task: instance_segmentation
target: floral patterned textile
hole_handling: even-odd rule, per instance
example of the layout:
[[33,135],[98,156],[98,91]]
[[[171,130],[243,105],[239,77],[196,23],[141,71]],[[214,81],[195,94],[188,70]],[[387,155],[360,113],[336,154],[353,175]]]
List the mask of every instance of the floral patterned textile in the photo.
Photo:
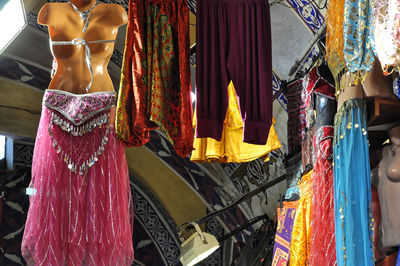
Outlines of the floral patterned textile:
[[343,33],[344,43],[344,57],[346,66],[350,72],[354,74],[354,82],[362,81],[368,72],[372,70],[374,59],[374,42],[373,29],[372,0],[345,0],[344,11],[344,21],[343,19],[344,27]]
[[392,12],[397,9],[396,1],[390,0],[374,0],[373,12],[374,24],[374,31],[375,45],[376,53],[379,59],[383,69],[385,75],[389,74],[389,68],[396,65],[396,57],[395,32],[395,12]]
[[[133,208],[130,190],[128,168],[122,143],[114,136],[114,131],[109,122],[110,109],[115,104],[115,92],[104,92],[79,95],[55,90],[47,90],[44,97],[42,113],[36,140],[32,164],[32,173],[30,203],[21,250],[28,265],[131,265],[133,258],[132,229],[133,221]],[[77,128],[65,114],[75,117],[91,117]]]
[[179,156],[186,156],[192,149],[193,141],[191,94],[189,55],[189,35],[188,10],[187,3],[183,0],[129,0],[129,18],[117,110],[116,131],[118,137],[130,146],[141,146],[149,141],[149,131],[159,127],[164,130]]

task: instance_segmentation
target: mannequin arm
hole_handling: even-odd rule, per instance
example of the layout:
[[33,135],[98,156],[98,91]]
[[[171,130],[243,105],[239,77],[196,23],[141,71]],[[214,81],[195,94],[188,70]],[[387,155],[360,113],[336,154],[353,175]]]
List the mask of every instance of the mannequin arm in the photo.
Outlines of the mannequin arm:
[[379,183],[379,165],[371,171],[371,179],[372,185],[375,185],[373,186],[378,187]]
[[46,25],[48,24],[49,8],[50,8],[49,5],[51,4],[47,3],[41,8],[38,14],[37,22],[42,25]]

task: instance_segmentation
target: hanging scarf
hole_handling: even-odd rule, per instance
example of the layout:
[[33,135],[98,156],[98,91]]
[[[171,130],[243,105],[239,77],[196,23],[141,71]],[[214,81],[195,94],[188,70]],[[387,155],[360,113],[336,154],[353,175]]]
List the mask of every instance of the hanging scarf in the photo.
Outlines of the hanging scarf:
[[345,0],[344,9],[344,28],[343,32],[344,44],[344,57],[346,66],[353,75],[353,79],[355,84],[365,79],[367,73],[372,70],[374,59],[374,45],[373,28],[372,5],[372,0]]
[[326,17],[327,32],[326,37],[326,59],[329,67],[335,80],[336,94],[340,93],[339,87],[340,79],[340,74],[345,67],[343,51],[343,26],[344,4],[345,0],[338,0],[334,1],[329,1],[329,5],[327,10]]
[[383,72],[386,76],[392,72],[392,66],[399,65],[396,61],[397,48],[395,44],[395,20],[396,16],[395,11],[397,6],[396,1],[392,0],[375,0],[373,7],[373,15],[375,47],[376,53],[379,59],[382,66]]

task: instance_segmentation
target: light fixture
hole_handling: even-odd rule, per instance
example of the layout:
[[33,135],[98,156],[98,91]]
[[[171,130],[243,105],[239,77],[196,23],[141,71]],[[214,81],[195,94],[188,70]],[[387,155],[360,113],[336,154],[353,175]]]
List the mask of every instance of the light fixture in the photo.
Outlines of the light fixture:
[[24,9],[23,0],[0,0],[0,25],[2,25],[0,28],[0,55],[4,51],[7,46],[14,40],[19,33],[23,30],[27,23]]
[[180,259],[181,263],[185,266],[191,266],[205,259],[220,247],[216,237],[210,234],[203,232],[202,231],[197,223],[193,222],[188,225],[194,226],[195,232],[181,244],[181,254]]

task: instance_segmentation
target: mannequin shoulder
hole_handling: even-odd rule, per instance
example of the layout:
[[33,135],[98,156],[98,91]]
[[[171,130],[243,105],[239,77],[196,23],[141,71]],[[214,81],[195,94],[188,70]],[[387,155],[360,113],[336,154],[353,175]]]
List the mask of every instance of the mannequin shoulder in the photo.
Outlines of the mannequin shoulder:
[[122,6],[118,4],[108,3],[100,3],[99,8],[102,13],[104,12],[104,14],[110,22],[117,26],[120,26],[125,24],[128,23],[128,16],[125,10]]
[[40,24],[44,25],[48,25],[52,15],[56,14],[59,12],[63,12],[61,11],[67,7],[66,3],[47,3],[41,8],[38,14],[37,22]]

